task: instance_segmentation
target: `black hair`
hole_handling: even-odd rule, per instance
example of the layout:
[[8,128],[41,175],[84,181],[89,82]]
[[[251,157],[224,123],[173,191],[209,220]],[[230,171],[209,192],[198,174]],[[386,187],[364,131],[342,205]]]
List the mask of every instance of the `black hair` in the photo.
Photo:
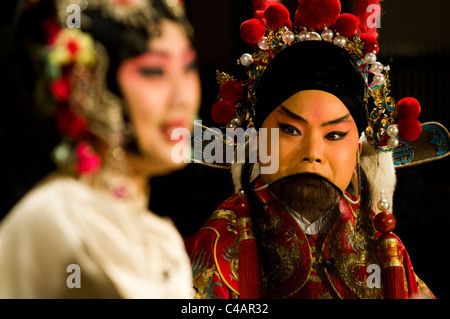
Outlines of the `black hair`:
[[[148,30],[144,27],[140,28],[133,28],[127,27],[123,24],[104,16],[100,10],[87,10],[82,12],[90,19],[90,23],[86,23],[86,27],[82,25],[82,29],[90,33],[95,41],[100,42],[106,49],[109,59],[109,66],[106,77],[107,85],[109,90],[118,96],[122,97],[117,81],[117,72],[122,62],[128,59],[144,53],[148,50],[148,41],[151,37],[159,35],[159,30]],[[167,10],[160,0],[153,0],[152,5],[158,13],[155,22],[158,22],[164,18],[177,21],[175,17]],[[151,28],[158,28],[157,23]]]

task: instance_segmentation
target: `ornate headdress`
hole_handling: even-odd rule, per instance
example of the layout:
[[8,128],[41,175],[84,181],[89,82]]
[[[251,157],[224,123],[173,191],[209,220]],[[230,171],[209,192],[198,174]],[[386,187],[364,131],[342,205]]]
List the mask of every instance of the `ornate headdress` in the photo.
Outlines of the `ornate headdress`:
[[[327,90],[339,97],[349,109],[357,124],[363,144],[362,165],[382,167],[386,175],[373,173],[373,185],[385,184],[385,195],[389,198],[392,194],[395,183],[395,167],[408,166],[440,158],[449,154],[449,134],[443,126],[436,122],[421,124],[418,119],[422,107],[415,98],[407,97],[397,102],[390,95],[389,67],[376,60],[380,48],[377,41],[378,35],[372,8],[376,7],[380,10],[379,0],[355,1],[355,15],[341,12],[340,0],[300,0],[293,19],[285,6],[275,0],[252,0],[254,16],[240,25],[240,33],[241,39],[251,46],[254,52],[242,54],[236,62],[246,69],[246,79],[238,80],[229,74],[217,72],[216,79],[220,86],[218,100],[212,107],[211,114],[213,121],[222,126],[233,128],[259,126],[269,113],[292,94],[304,88],[297,84],[312,76],[321,78],[316,79],[318,89]],[[336,50],[325,49],[330,53],[328,59],[326,51],[319,63],[329,65],[322,76],[315,70],[308,73],[308,65],[319,61],[314,56],[314,52],[301,56],[300,52],[307,51],[309,47],[328,47],[332,44],[348,54],[357,65],[364,80],[364,93],[352,88],[356,85],[349,82],[358,75],[349,75],[349,68],[340,70],[335,66],[341,61],[327,61],[335,58]],[[306,56],[309,60],[289,64],[270,80],[265,80],[265,73],[276,60],[279,65],[284,57],[276,58],[282,52],[293,51],[295,46],[300,60]],[[335,70],[343,73],[337,81],[346,82],[347,88],[341,95],[325,87],[336,86],[330,77]],[[359,97],[363,99],[359,105],[360,114],[345,97]],[[322,43],[308,46],[308,42]],[[379,189],[374,190],[379,195]],[[291,60],[295,54],[290,55]]]
[[[243,122],[248,126],[254,125],[259,103],[256,91],[270,62],[282,51],[298,43],[314,41],[325,41],[343,49],[356,61],[366,81],[366,87],[364,95],[364,105],[368,123],[366,133],[369,143],[379,151],[391,151],[399,145],[399,139],[410,142],[417,139],[421,132],[421,126],[417,118],[420,112],[420,105],[414,98],[407,98],[400,101],[397,106],[393,98],[389,96],[389,68],[376,60],[379,49],[375,24],[369,28],[365,8],[362,3],[376,3],[380,1],[357,1],[357,9],[361,14],[356,16],[348,13],[340,13],[341,7],[339,0],[325,1],[304,0],[300,2],[292,23],[287,7],[276,1],[253,1],[254,17],[241,24],[240,31],[241,38],[252,46],[254,53],[244,53],[237,62],[247,68],[247,79],[239,82],[224,73],[217,74],[217,81],[221,85],[219,93],[220,99],[212,108],[212,117],[215,123],[232,125]],[[291,70],[285,70],[287,74]],[[329,59],[333,58],[331,53]],[[309,62],[303,61],[305,65]]]
[[[212,107],[211,116],[216,123],[227,128],[244,127],[259,127],[270,112],[295,93],[305,89],[317,89],[327,91],[335,95],[347,106],[361,134],[362,145],[361,164],[373,188],[371,198],[375,204],[372,210],[381,211],[374,220],[374,225],[380,233],[381,254],[386,258],[386,264],[392,280],[386,283],[388,297],[405,297],[402,291],[401,268],[397,262],[391,231],[395,228],[395,220],[389,211],[396,182],[394,166],[407,166],[441,158],[450,154],[450,135],[443,126],[436,122],[421,124],[418,119],[421,109],[419,102],[410,96],[397,102],[390,95],[389,67],[376,60],[379,49],[375,22],[370,20],[372,15],[371,5],[379,7],[380,0],[355,0],[355,15],[341,12],[340,0],[299,0],[298,8],[292,20],[289,12],[285,6],[275,0],[252,0],[254,14],[252,18],[242,23],[240,29],[240,37],[253,48],[253,52],[243,54],[236,62],[246,68],[246,78],[240,81],[225,73],[217,73],[217,81],[220,86],[218,100]],[[239,250],[246,252],[239,256],[240,278],[245,278],[241,289],[245,297],[258,298],[257,273],[253,268],[258,265],[254,237],[239,241]],[[244,196],[236,205],[237,225],[252,223]],[[234,163],[232,168],[233,178],[237,190],[240,186],[241,165]],[[248,231],[252,226],[238,227],[240,231]],[[244,179],[252,174],[245,171]],[[248,184],[241,195],[248,192]],[[363,90],[359,89],[361,81]]]
[[75,165],[75,171],[80,174],[95,172],[101,165],[101,160],[89,143],[91,135],[100,138],[110,149],[111,158],[122,159],[125,155],[122,147],[134,139],[133,132],[124,109],[124,102],[115,80],[116,70],[111,65],[120,63],[122,59],[143,53],[147,50],[147,40],[159,33],[159,19],[164,16],[179,22],[184,28],[188,36],[192,38],[193,30],[186,17],[183,0],[63,0],[53,1],[42,0],[30,2],[30,6],[50,6],[54,12],[53,16],[45,20],[42,25],[48,39],[39,52],[45,62],[44,75],[40,77],[37,90],[40,97],[52,97],[41,102],[55,117],[57,126],[64,138],[52,155],[58,165]]

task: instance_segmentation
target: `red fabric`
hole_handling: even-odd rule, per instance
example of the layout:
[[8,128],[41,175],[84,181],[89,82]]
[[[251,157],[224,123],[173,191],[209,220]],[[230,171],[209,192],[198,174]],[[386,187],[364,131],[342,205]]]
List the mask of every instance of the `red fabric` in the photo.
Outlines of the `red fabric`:
[[[381,264],[377,253],[370,255],[365,264],[355,263],[352,258],[360,254],[362,249],[355,238],[356,221],[355,214],[359,205],[351,205],[343,198],[340,203],[341,215],[327,235],[306,235],[288,212],[276,212],[271,208],[276,202],[266,188],[257,192],[262,203],[267,204],[267,214],[274,227],[267,242],[276,247],[281,256],[294,256],[291,263],[288,263],[290,275],[277,281],[267,275],[261,281],[261,297],[266,299],[279,298],[343,298],[347,299],[366,298],[385,298],[383,290],[368,288],[366,284],[368,276],[366,269],[369,263]],[[239,292],[238,279],[233,274],[237,251],[232,247],[236,247],[237,234],[236,223],[230,222],[236,200],[239,195],[234,195],[220,205],[205,226],[195,235],[187,241],[186,245],[193,267],[194,279],[198,285],[208,282],[207,286],[199,291],[200,295],[212,298],[234,298]],[[403,245],[399,239],[400,257],[404,265],[409,297],[418,293],[418,287],[409,257]],[[262,270],[272,267],[271,273],[276,275],[281,272],[283,264],[273,264],[264,255],[259,255]],[[380,233],[376,233],[373,238],[374,244]],[[291,253],[284,255],[283,251]],[[221,270],[213,272],[214,268]],[[227,213],[227,217],[220,217]]]

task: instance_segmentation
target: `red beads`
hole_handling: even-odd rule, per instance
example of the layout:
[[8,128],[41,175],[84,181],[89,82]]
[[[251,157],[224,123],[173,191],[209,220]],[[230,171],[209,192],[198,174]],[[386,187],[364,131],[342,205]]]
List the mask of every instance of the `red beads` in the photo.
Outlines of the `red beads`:
[[375,216],[374,221],[374,225],[377,231],[383,233],[388,233],[394,230],[394,229],[396,225],[396,220],[392,213],[386,212],[380,212]]

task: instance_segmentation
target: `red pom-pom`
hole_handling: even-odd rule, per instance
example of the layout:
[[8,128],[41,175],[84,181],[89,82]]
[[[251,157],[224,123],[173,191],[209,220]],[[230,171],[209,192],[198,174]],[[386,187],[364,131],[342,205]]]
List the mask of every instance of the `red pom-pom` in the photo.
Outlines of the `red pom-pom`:
[[396,220],[394,216],[390,213],[386,212],[380,212],[375,216],[374,221],[374,226],[376,230],[382,233],[387,233],[392,232],[395,228],[396,224]]
[[397,106],[398,117],[400,118],[404,118],[409,117],[417,119],[420,114],[421,110],[421,107],[419,102],[415,98],[411,97],[406,97],[397,102]]
[[420,135],[422,131],[422,127],[420,122],[417,119],[409,117],[407,117],[399,120],[398,124],[399,136],[402,139],[409,142],[416,140]]
[[241,24],[240,29],[240,35],[243,41],[251,44],[255,44],[259,42],[264,36],[265,32],[265,26],[262,21],[261,21],[257,19],[249,19]]
[[71,92],[70,83],[70,79],[67,77],[62,77],[62,78],[55,80],[51,81],[50,84],[50,90],[52,94],[56,101],[60,102],[65,101],[67,101],[69,97]]
[[341,4],[339,0],[300,0],[299,3],[298,8],[295,14],[295,23],[303,26],[317,30],[322,30],[325,26],[329,27],[334,24],[340,13],[341,8]]
[[375,36],[367,33],[362,33],[364,34],[360,34],[360,38],[364,44],[364,54],[370,53],[374,51],[376,55],[379,51],[379,49],[378,42]]
[[235,115],[235,109],[234,105],[230,102],[226,100],[220,100],[213,105],[212,109],[211,114],[213,121],[221,125],[224,125],[228,123]]
[[350,38],[355,34],[358,27],[359,21],[357,17],[352,14],[346,13],[342,13],[344,14],[339,15],[334,25],[334,29],[342,35],[348,38]]
[[269,26],[274,29],[278,29],[284,26],[288,23],[289,19],[289,11],[283,4],[277,3],[270,6],[265,10],[264,15]]
[[227,81],[222,84],[219,90],[219,95],[221,99],[231,101],[229,102],[235,103],[239,101],[243,98],[244,94],[244,88],[238,81],[234,80],[229,80],[231,81]]

